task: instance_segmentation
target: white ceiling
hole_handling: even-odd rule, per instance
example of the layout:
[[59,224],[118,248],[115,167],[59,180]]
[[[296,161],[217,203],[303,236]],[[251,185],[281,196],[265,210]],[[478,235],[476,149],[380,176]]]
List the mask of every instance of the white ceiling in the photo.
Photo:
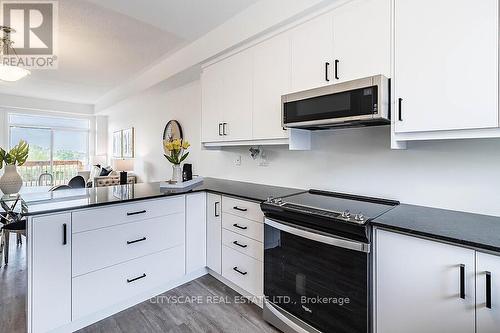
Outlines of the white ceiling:
[[74,0],[59,0],[59,49],[57,70],[32,70],[32,75],[15,83],[0,82],[0,93],[93,104],[102,96],[125,81],[134,77],[166,55],[175,51],[198,38],[259,0]]

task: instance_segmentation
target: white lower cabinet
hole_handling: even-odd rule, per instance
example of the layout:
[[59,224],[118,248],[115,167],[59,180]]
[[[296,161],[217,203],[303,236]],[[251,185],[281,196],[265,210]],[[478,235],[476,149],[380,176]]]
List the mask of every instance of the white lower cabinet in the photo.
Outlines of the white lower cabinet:
[[376,230],[376,333],[440,333],[444,332],[465,333],[474,333],[475,325],[474,250],[440,243],[381,230]]
[[222,199],[221,195],[209,193],[207,193],[207,215],[206,219],[207,227],[207,238],[206,242],[207,246],[207,267],[219,274],[222,274],[221,268],[222,252],[222,243],[221,239],[222,235],[221,209]]
[[500,331],[500,256],[477,252],[476,255],[476,312],[476,333],[492,333]]
[[170,281],[181,278],[184,274],[185,267],[184,260],[184,246],[183,245],[141,258],[136,259],[98,271],[74,278],[73,281],[72,306],[74,319],[82,318],[86,316],[120,303],[141,294]]
[[375,274],[376,292],[375,297],[376,333],[418,333],[422,332],[431,333],[452,332],[475,333],[499,333],[500,321],[500,256],[485,253],[475,250],[386,231],[378,229],[376,233],[375,241],[376,251]]
[[201,192],[192,194],[186,195],[186,273],[194,272],[205,267],[206,265],[206,242],[207,238],[206,231],[206,192]]
[[259,204],[254,202],[222,196],[222,252],[221,275],[249,294],[255,296],[263,296],[263,257],[264,253],[263,240],[264,225],[263,223],[264,217]]
[[222,276],[226,278],[252,295],[258,296],[263,294],[263,262],[241,253],[225,245],[224,244],[222,251]]
[[67,213],[33,218],[29,222],[31,229],[29,240],[31,246],[28,255],[28,264],[31,268],[31,283],[28,288],[31,292],[29,303],[31,310],[29,314],[32,324],[28,328],[32,333],[47,332],[63,326],[71,322],[71,214]]

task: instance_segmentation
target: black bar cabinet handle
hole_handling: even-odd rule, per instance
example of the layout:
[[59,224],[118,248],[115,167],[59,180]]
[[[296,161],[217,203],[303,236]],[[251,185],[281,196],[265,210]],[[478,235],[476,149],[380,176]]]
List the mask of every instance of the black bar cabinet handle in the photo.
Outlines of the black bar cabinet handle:
[[328,73],[329,68],[330,64],[329,62],[325,62],[325,81],[329,82],[330,81]]
[[128,245],[144,241],[148,238],[145,237],[142,237],[142,238],[131,241],[127,241],[127,243]]
[[489,309],[493,308],[492,307],[491,296],[491,272],[486,272],[486,307]]
[[249,209],[243,208],[241,208],[237,206],[234,206],[233,209],[244,212],[245,212]]
[[129,279],[127,279],[127,283],[130,283],[136,281],[140,279],[142,279],[146,277],[146,274],[144,273],[140,276],[135,278]]
[[142,211],[131,212],[127,212],[127,216],[131,216],[141,214],[143,214],[147,212],[146,210],[140,210]]
[[400,121],[404,120],[402,118],[402,103],[403,99],[402,98],[398,98],[398,120]]
[[233,245],[234,244],[240,247],[245,248],[248,246],[246,245],[244,245],[237,242],[239,241],[233,241]]
[[337,58],[335,61],[334,72],[335,70],[335,79],[339,80],[338,73],[338,65],[340,61]]
[[67,245],[67,224],[63,224],[63,245]]
[[233,270],[241,274],[241,275],[245,275],[249,272],[243,272],[239,270],[237,266],[233,267]]
[[222,123],[219,123],[219,136],[220,136],[224,135],[222,133]]
[[221,125],[223,125],[223,135],[226,136],[227,134],[226,130],[226,126],[229,125],[225,122]]
[[218,204],[220,204],[220,202],[215,202],[214,207],[214,215],[215,217],[219,217],[220,215],[218,212]]
[[234,227],[244,230],[248,229],[247,228],[246,226],[243,227],[237,224],[233,224]]
[[465,299],[465,266],[466,265],[462,264],[460,266],[460,297],[461,299]]

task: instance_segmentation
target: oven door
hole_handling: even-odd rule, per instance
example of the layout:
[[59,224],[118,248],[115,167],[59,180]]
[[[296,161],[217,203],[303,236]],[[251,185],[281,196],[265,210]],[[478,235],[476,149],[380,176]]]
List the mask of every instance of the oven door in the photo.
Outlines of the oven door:
[[[370,324],[370,265],[369,244],[334,237],[266,218],[265,224],[264,277],[264,293],[266,297],[267,313],[276,315],[271,323],[286,332],[315,332],[362,333],[369,332]],[[276,318],[281,319],[288,327],[276,324]]]

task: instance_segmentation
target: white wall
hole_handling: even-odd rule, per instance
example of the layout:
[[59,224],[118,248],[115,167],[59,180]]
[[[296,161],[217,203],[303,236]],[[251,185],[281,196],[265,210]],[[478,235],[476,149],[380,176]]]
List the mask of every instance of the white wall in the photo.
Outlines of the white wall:
[[200,137],[201,102],[201,90],[199,81],[195,81],[172,90],[162,85],[151,88],[140,94],[125,100],[105,110],[103,114],[108,115],[108,155],[112,155],[112,132],[131,127],[135,127],[135,167],[134,171],[142,182],[167,180],[171,178],[173,168],[163,155],[162,138],[164,128],[167,122],[172,119],[178,120],[183,128],[184,136],[192,145],[189,156],[185,162],[194,164],[194,174],[199,173]]
[[[389,127],[370,128],[315,132],[313,136],[313,149],[309,151],[291,151],[276,147],[266,149],[269,163],[266,167],[258,166],[258,162],[250,158],[247,148],[233,148],[220,151],[204,151],[201,156],[203,174],[209,176],[302,188],[313,188],[395,199],[407,203],[494,215],[500,215],[500,140],[496,139],[439,141],[414,143],[409,146],[408,150],[390,150],[390,131]],[[241,154],[242,166],[234,166],[233,160]]]
[[[114,106],[106,111],[109,116],[109,134],[118,129],[134,126],[136,131],[136,170],[142,181],[155,181],[171,178],[171,167],[162,154],[161,138],[164,125],[171,119],[178,119],[181,123],[186,137],[193,145],[189,162],[194,163],[195,173],[208,176],[276,185],[304,188],[315,188],[396,199],[408,203],[495,215],[500,215],[500,139],[438,141],[414,143],[410,145],[408,150],[390,150],[390,127],[354,129],[314,132],[312,151],[289,151],[283,147],[266,148],[269,163],[267,167],[258,166],[258,161],[251,160],[247,147],[218,150],[200,149],[200,129],[201,109],[199,80],[178,88],[170,90],[165,87],[156,87]],[[242,166],[235,166],[233,162],[238,155],[242,155]]]

